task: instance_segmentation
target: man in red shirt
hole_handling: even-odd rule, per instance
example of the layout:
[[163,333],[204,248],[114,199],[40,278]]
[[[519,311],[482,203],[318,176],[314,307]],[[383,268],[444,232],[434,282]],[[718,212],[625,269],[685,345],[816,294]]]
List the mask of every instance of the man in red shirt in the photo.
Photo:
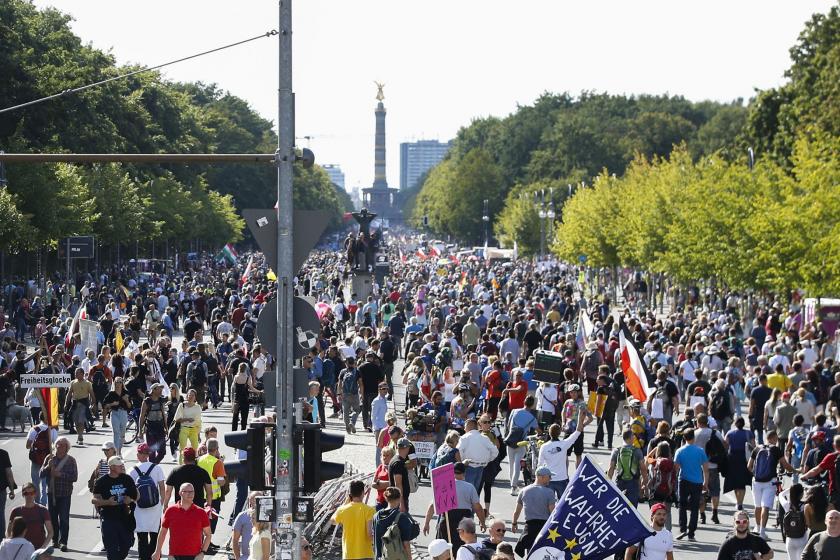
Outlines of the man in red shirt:
[[155,552],[152,556],[152,560],[160,560],[163,544],[168,533],[172,533],[169,544],[169,555],[177,560],[203,560],[212,538],[209,518],[207,512],[193,503],[195,492],[193,484],[185,483],[180,486],[179,493],[181,501],[167,508],[164,514]]
[[836,477],[836,463],[840,455],[840,435],[835,435],[833,442],[835,451],[826,455],[820,463],[802,476],[805,479],[818,476],[824,472],[828,471],[829,485],[829,503],[836,509],[840,510],[840,481]]
[[502,393],[508,395],[509,405],[510,411],[523,408],[528,392],[528,383],[523,378],[523,372],[520,368],[513,371],[513,379]]

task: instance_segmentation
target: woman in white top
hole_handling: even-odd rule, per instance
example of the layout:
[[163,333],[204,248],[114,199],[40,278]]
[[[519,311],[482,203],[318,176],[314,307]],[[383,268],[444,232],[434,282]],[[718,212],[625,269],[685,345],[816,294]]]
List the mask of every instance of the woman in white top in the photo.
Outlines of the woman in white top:
[[536,391],[535,395],[537,402],[538,416],[538,420],[541,426],[546,426],[552,423],[554,420],[558,403],[558,393],[556,384],[541,382]]
[[449,408],[456,397],[456,389],[459,384],[459,380],[455,379],[452,367],[448,367],[444,370],[443,381],[443,392],[445,405]]
[[22,517],[16,517],[11,522],[10,529],[11,538],[7,538],[0,543],[0,560],[28,560],[35,550],[33,544],[24,537],[27,528],[26,523]]
[[179,405],[176,411],[172,426],[180,425],[179,442],[179,465],[183,460],[183,450],[186,448],[189,440],[189,446],[197,449],[199,445],[199,434],[201,429],[202,417],[202,407],[197,402],[197,395],[195,389],[190,389],[187,395],[187,400]]
[[253,527],[252,536],[250,542],[250,549],[249,560],[269,560],[271,549],[271,542],[270,523],[257,521],[256,516],[256,510],[252,515],[252,521]]

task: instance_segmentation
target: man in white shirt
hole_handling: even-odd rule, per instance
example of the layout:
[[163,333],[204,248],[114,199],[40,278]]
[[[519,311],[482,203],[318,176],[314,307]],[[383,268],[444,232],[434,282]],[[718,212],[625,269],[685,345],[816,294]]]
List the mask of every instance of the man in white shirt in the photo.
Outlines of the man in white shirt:
[[782,352],[784,347],[780,344],[777,344],[774,348],[774,355],[770,358],[768,362],[768,366],[770,367],[771,371],[775,371],[776,365],[781,364],[783,365],[785,374],[790,374],[791,372],[790,360]]
[[[637,560],[673,560],[673,538],[672,534],[665,526],[669,506],[662,503],[656,503],[651,508],[650,514],[651,518],[651,525],[655,534],[645,539],[641,547],[641,552]],[[625,560],[635,560],[638,546],[634,545],[627,548],[624,556]]]
[[457,447],[462,461],[466,467],[465,480],[469,482],[479,491],[481,487],[484,469],[486,465],[497,457],[499,450],[488,437],[484,436],[477,428],[477,420],[471,418],[465,422],[465,434],[460,437]]

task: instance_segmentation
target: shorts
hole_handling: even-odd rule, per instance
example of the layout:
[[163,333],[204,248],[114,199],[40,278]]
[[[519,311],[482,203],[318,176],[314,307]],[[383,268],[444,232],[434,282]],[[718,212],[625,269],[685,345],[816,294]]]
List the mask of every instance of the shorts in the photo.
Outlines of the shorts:
[[571,455],[573,453],[576,455],[582,455],[584,450],[584,439],[582,434],[576,440],[572,446],[567,450],[567,455]]
[[754,505],[758,507],[772,508],[776,494],[776,486],[773,481],[767,482],[761,482],[753,481],[752,486]]
[[[710,469],[709,472],[708,488],[708,492],[710,497],[720,497],[721,493],[720,478],[718,469]],[[775,486],[774,491],[775,493]]]

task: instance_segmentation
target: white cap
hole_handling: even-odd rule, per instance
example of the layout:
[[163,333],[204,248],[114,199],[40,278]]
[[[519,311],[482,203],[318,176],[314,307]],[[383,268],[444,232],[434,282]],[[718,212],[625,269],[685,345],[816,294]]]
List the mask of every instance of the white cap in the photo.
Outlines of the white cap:
[[453,545],[442,539],[435,539],[429,543],[428,548],[428,553],[431,558],[435,558],[440,555],[447,551],[451,551]]

